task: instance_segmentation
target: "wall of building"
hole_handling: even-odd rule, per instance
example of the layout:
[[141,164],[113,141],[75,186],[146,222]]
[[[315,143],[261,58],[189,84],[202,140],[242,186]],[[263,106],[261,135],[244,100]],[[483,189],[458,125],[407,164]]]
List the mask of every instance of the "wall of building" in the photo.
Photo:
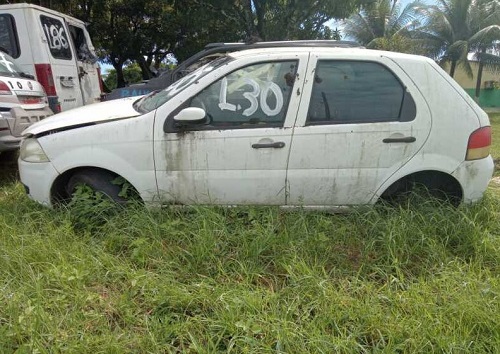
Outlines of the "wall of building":
[[[493,107],[500,108],[500,89],[485,88],[485,82],[490,81],[496,81],[498,86],[500,83],[500,70],[494,71],[487,68],[483,68],[481,88],[479,103],[481,107]],[[478,62],[470,62],[471,67],[472,69],[473,77],[468,77],[464,70],[458,65],[455,72],[454,78],[469,95],[474,98],[475,92],[478,68]],[[450,66],[447,65],[443,68],[449,73]]]

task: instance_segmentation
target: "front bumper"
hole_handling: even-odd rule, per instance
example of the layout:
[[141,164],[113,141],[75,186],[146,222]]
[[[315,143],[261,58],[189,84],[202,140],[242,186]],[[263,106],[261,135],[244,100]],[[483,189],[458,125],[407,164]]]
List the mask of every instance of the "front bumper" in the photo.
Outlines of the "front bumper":
[[20,159],[18,160],[20,179],[21,183],[23,184],[29,197],[33,200],[38,202],[46,206],[52,206],[51,195],[51,188],[55,180],[59,174],[53,166],[51,162],[35,163],[25,162]]
[[478,201],[483,195],[486,190],[494,172],[494,163],[491,155],[486,158],[470,161],[465,161],[459,165],[459,166],[452,174],[460,183],[463,189],[463,201],[466,203],[470,203]]

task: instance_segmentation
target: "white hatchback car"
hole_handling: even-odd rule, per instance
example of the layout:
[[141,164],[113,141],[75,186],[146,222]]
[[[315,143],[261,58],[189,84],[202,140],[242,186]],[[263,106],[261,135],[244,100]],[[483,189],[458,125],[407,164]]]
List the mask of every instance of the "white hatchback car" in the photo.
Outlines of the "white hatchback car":
[[31,198],[46,205],[53,205],[70,197],[78,184],[86,184],[120,202],[120,187],[110,182],[118,176],[124,177],[147,204],[283,205],[324,207],[369,204],[405,193],[419,183],[457,201],[472,202],[481,198],[493,173],[493,162],[490,155],[491,131],[488,117],[456,82],[431,60],[424,57],[356,48],[340,48],[333,42],[279,42],[272,48],[249,44],[249,49],[234,52],[205,65],[165,89],[140,98],[134,97],[87,106],[56,115],[32,126],[25,131],[19,163],[21,180]]

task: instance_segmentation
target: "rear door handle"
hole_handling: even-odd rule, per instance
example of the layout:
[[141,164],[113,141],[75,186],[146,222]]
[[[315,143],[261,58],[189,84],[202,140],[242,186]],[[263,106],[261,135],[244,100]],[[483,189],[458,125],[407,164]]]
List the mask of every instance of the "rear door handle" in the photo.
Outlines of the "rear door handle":
[[383,139],[383,143],[411,143],[416,141],[416,138],[414,137],[404,137],[400,138],[387,138]]
[[283,142],[275,142],[271,143],[258,143],[252,144],[252,148],[256,149],[267,148],[281,148],[285,147],[285,143]]

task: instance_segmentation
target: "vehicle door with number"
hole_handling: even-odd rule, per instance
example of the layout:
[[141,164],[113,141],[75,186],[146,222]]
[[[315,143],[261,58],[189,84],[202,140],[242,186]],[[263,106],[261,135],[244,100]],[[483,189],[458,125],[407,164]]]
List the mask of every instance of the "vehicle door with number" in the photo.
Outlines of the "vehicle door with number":
[[82,106],[83,100],[79,83],[78,72],[75,63],[75,55],[73,51],[70,36],[63,19],[59,17],[55,17],[48,13],[36,12],[45,36],[45,40],[49,53],[50,63],[57,94],[61,105],[61,110],[63,111]]
[[[172,85],[167,90],[183,91],[157,110],[155,121],[155,158],[158,188],[163,202],[189,204],[256,205],[282,205],[286,203],[285,180],[293,125],[295,120],[309,53],[299,54],[290,51],[280,54],[256,54],[216,60]],[[183,125],[174,119],[187,107],[199,107],[205,112],[205,119],[196,124]],[[210,71],[213,66],[213,71],[201,78],[196,78],[205,71]]]
[[374,51],[356,57],[355,53],[315,53],[311,57],[307,73],[307,80],[294,134],[287,178],[289,189],[289,205],[346,205],[370,203],[381,185],[416,154],[427,140],[431,126],[431,113],[422,95],[409,76],[393,61]]

